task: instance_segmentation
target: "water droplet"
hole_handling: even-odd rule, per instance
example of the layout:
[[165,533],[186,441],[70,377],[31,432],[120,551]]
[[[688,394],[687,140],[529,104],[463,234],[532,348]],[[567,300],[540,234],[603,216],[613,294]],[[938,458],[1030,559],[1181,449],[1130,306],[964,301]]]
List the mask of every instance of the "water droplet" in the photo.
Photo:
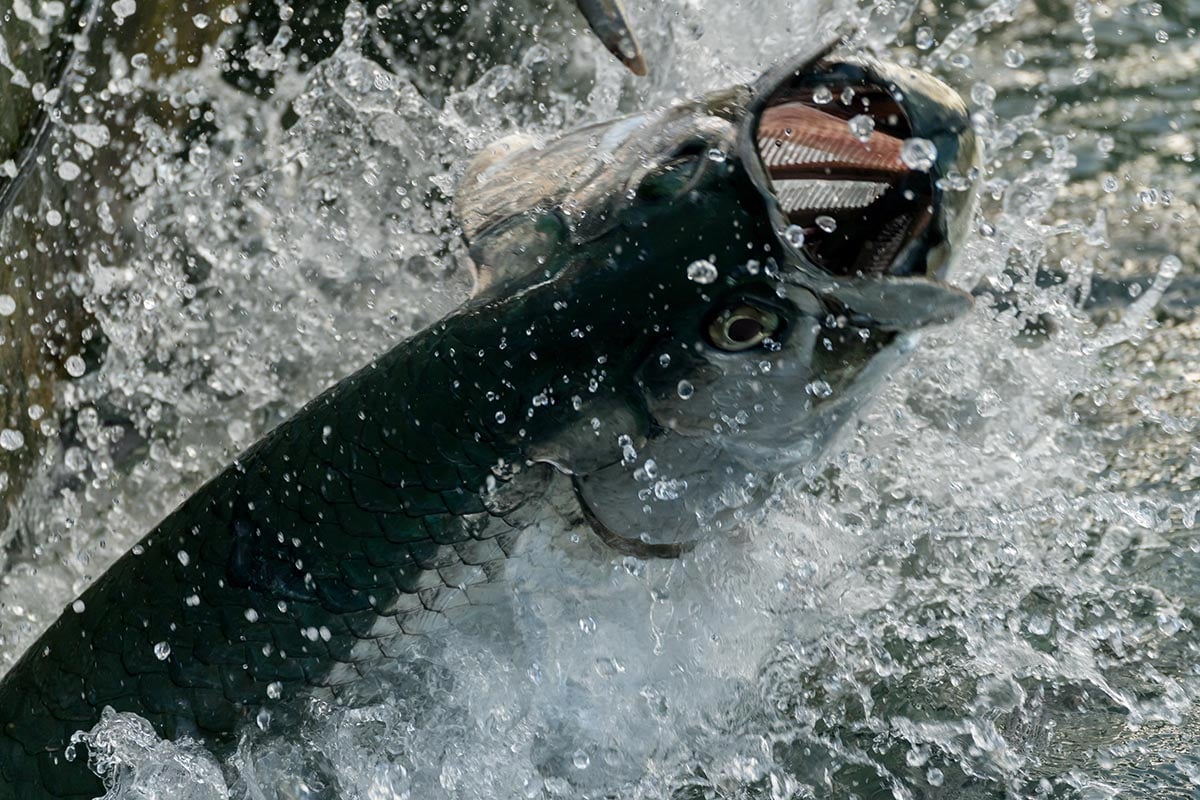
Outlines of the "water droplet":
[[118,18],[118,22],[123,21],[123,18],[130,16],[136,12],[137,6],[135,0],[116,0],[112,6],[113,13]]
[[58,226],[62,221],[62,215],[57,209],[52,209],[47,212],[45,218],[47,223],[51,226]]
[[660,366],[664,368],[668,367],[671,363],[671,355],[664,353],[659,356],[659,362]]
[[727,159],[727,155],[724,151],[717,148],[713,148],[708,151],[708,158],[712,161],[718,163],[724,163]]
[[104,147],[110,140],[110,135],[106,126],[99,124],[77,124],[70,127],[72,132],[78,139],[94,147]]
[[22,448],[25,442],[23,434],[19,431],[12,429],[6,428],[0,431],[0,448],[9,451],[16,451]]
[[976,84],[972,87],[971,94],[971,99],[977,105],[986,108],[990,108],[993,104],[997,95],[995,88],[986,83],[981,82]]
[[238,19],[238,14],[236,8],[233,6],[228,6],[221,10],[219,17],[222,22],[229,24],[236,23]]
[[137,69],[146,68],[149,64],[149,57],[144,53],[135,53],[130,59],[130,63],[133,68]]
[[498,411],[495,415],[495,419],[497,423],[502,424],[506,423],[506,415],[503,411]]
[[57,173],[60,178],[65,181],[72,181],[78,177],[81,173],[81,169],[78,165],[71,161],[63,161],[58,164]]
[[203,143],[197,143],[192,146],[188,156],[189,163],[198,168],[204,169],[209,164],[210,158],[210,150],[208,146]]
[[81,356],[73,355],[66,358],[65,365],[66,370],[70,376],[78,378],[84,375],[86,371],[86,364]]
[[280,698],[282,694],[282,683],[277,681],[268,684],[267,689],[267,696],[271,699],[276,700]]
[[637,459],[637,455],[636,448],[634,447],[632,438],[628,435],[623,434],[618,437],[618,446],[622,452],[622,463],[626,465],[634,463]]
[[923,26],[916,29],[915,40],[915,44],[918,49],[923,50],[927,50],[933,47],[935,43],[935,39],[932,29],[928,27]]
[[903,144],[901,151],[901,159],[905,165],[914,170],[925,172],[929,171],[936,163],[938,152],[935,144],[930,140],[918,137],[914,137],[906,140]]
[[805,238],[805,232],[802,226],[796,225],[790,225],[784,232],[784,238],[793,248],[799,249],[804,246]]
[[875,121],[871,116],[864,114],[859,114],[850,119],[848,125],[850,130],[854,136],[863,142],[868,141],[875,129]]
[[929,784],[934,787],[937,787],[941,786],[944,780],[944,774],[940,769],[933,767],[928,770],[926,774],[926,778]]
[[690,280],[700,284],[711,284],[718,278],[718,271],[715,265],[711,261],[705,260],[698,260],[691,263],[687,268],[687,275]]
[[586,752],[582,750],[576,750],[572,758],[573,765],[578,769],[582,770],[587,768],[590,764],[590,758]]
[[1013,49],[1009,49],[1004,52],[1003,59],[1006,66],[1010,68],[1018,68],[1023,65],[1025,58],[1023,54],[1019,50]]
[[211,24],[211,18],[204,14],[199,13],[192,16],[192,21],[197,29],[205,29]]
[[182,566],[186,567],[190,562],[190,557],[187,551],[181,550],[177,552],[177,557]]
[[827,104],[833,100],[833,94],[830,88],[826,86],[819,86],[813,92],[813,102],[819,104]]
[[244,611],[244,616],[247,621],[254,623],[259,620],[259,615],[257,611],[253,608],[249,608]]
[[86,608],[86,604],[80,599],[76,599],[72,604],[72,609],[75,613],[80,614],[84,612]]
[[154,653],[157,659],[161,661],[164,661],[168,659],[171,653],[171,648],[168,642],[164,641],[161,641],[154,645]]
[[686,379],[684,380],[680,380],[677,386],[677,393],[680,398],[686,400],[690,399],[694,394],[695,389],[692,383]]
[[595,632],[597,628],[597,624],[594,618],[590,617],[579,619],[579,627],[582,632],[589,635]]
[[826,215],[820,215],[815,220],[816,225],[823,231],[827,233],[831,233],[835,231],[837,227],[837,222],[833,217]]
[[1103,188],[1106,193],[1116,193],[1119,189],[1119,182],[1116,177],[1110,175],[1104,178],[1102,184]]
[[833,391],[829,383],[822,380],[818,380],[810,383],[806,386],[806,391],[811,395],[818,398],[827,398],[832,395]]
[[0,316],[10,316],[16,311],[17,305],[13,297],[6,294],[0,294]]

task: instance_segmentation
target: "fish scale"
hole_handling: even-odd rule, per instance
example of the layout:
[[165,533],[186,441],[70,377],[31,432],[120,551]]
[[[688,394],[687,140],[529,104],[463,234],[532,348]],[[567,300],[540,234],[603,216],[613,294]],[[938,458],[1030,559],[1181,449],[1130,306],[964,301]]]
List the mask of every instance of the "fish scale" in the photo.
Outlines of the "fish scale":
[[[475,358],[431,358],[454,334],[445,324],[405,343],[315,401],[262,441],[180,507],[140,543],[140,555],[126,554],[82,596],[82,613],[66,612],[0,683],[0,798],[93,798],[104,790],[79,753],[70,763],[64,755],[72,733],[93,726],[105,705],[145,716],[162,736],[197,735],[213,743],[229,742],[252,708],[268,704],[267,686],[279,683],[284,698],[351,685],[371,664],[403,649],[397,639],[428,631],[471,604],[464,587],[478,587],[502,575],[496,563],[509,557],[513,546],[497,536],[519,532],[487,509],[480,493],[496,462],[516,459],[516,447],[493,431],[476,439],[465,411],[446,417],[448,402],[478,407],[482,399],[464,392],[453,398],[410,391],[416,385],[448,385],[460,370],[477,373],[486,366]],[[442,430],[416,423],[432,404],[449,424]],[[239,547],[248,547],[248,573],[235,568]],[[513,417],[521,395],[509,392],[503,402]],[[154,647],[165,640],[172,654],[160,661]],[[453,482],[461,498],[449,503],[444,489]],[[464,506],[488,520],[463,520]],[[184,601],[195,593],[202,599],[196,606]],[[388,413],[403,404],[406,416]]]

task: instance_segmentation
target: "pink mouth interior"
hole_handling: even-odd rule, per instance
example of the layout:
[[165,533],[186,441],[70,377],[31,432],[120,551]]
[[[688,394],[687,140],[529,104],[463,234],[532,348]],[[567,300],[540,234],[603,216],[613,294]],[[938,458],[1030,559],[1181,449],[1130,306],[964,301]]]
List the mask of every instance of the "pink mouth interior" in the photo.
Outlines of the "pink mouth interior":
[[867,274],[886,271],[900,250],[930,220],[928,192],[900,188],[914,185],[912,169],[903,162],[902,151],[909,132],[902,109],[882,87],[830,85],[832,99],[822,103],[815,101],[811,87],[785,91],[762,113],[757,134],[759,150],[777,200],[790,223],[804,230],[804,250],[817,264],[839,274]]

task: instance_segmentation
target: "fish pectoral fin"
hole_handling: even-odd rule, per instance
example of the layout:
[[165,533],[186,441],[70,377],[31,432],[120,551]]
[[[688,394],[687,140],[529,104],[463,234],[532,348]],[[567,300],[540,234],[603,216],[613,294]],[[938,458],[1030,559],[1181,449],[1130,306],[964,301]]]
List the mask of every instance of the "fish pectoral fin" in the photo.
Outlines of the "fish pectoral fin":
[[577,6],[605,47],[635,75],[644,76],[649,72],[642,52],[626,11],[621,0],[576,0]]
[[626,537],[615,531],[603,521],[588,499],[580,477],[572,475],[571,478],[573,490],[585,522],[604,543],[617,552],[644,560],[655,559],[676,559],[691,549],[694,543],[689,542],[671,543],[654,543]]

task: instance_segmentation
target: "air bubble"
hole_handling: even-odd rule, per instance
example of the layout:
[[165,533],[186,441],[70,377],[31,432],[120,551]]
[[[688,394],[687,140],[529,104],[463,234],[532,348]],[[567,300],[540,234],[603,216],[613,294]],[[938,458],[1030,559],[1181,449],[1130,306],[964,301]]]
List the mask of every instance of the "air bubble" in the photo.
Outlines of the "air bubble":
[[86,371],[86,364],[83,358],[77,355],[72,355],[67,358],[64,365],[67,372],[71,377],[77,378],[83,376]]
[[11,316],[16,310],[17,306],[16,302],[12,296],[5,294],[0,294],[0,316]]
[[695,390],[693,385],[690,381],[686,380],[680,380],[677,386],[677,393],[680,398],[686,400],[690,399],[694,394]]
[[784,232],[784,238],[793,248],[800,249],[805,244],[805,233],[804,228],[798,225],[790,225]]
[[816,217],[815,222],[818,227],[819,228],[826,233],[833,233],[837,228],[837,221],[832,216],[826,215]]
[[826,86],[820,86],[815,89],[812,96],[813,102],[819,104],[827,104],[833,100],[833,94],[830,88]]
[[268,684],[266,691],[268,698],[275,700],[279,699],[282,695],[282,683],[277,681]]
[[923,25],[916,30],[915,39],[915,44],[918,49],[923,50],[929,50],[935,45],[935,39],[932,29]]
[[154,645],[154,653],[156,658],[160,661],[165,661],[171,656],[171,648],[169,643],[165,641],[161,641]]

